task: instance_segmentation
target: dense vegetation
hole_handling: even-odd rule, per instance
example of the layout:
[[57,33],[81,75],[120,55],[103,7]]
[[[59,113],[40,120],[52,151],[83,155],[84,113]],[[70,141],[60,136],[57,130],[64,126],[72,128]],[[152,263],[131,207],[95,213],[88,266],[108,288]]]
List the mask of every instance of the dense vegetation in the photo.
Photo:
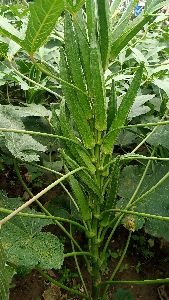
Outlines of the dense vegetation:
[[[147,0],[144,9],[140,15],[135,17],[133,12],[137,1],[133,1],[126,7],[121,4],[125,1],[115,0],[110,4],[108,0],[64,0],[36,0],[29,4],[25,1],[16,1],[16,5],[11,5],[10,1],[4,2],[0,7],[0,166],[1,173],[8,167],[15,171],[18,180],[26,192],[26,197],[9,197],[8,191],[0,191],[1,240],[0,249],[0,291],[2,300],[9,299],[9,290],[13,276],[26,274],[35,269],[50,282],[83,299],[109,299],[108,294],[109,288],[115,284],[148,284],[169,282],[169,279],[146,280],[142,282],[136,281],[119,281],[115,279],[121,267],[129,246],[133,233],[141,229],[152,236],[169,240],[169,163],[169,121],[168,117],[169,103],[169,40],[168,15],[160,11],[169,1]],[[57,274],[57,270],[63,268],[64,260],[74,257],[78,275],[81,282],[81,290],[54,279],[49,270]],[[108,272],[110,252],[109,247],[113,236],[121,224],[126,228],[128,236],[117,263],[113,268],[113,272]],[[48,201],[41,201],[41,197],[59,185],[61,193]],[[31,188],[43,176],[38,193],[33,194]],[[51,224],[64,234],[58,238],[50,229]],[[86,282],[81,261],[82,259],[90,279]],[[84,237],[84,244],[79,241],[77,232]],[[43,180],[52,174],[49,185]]]

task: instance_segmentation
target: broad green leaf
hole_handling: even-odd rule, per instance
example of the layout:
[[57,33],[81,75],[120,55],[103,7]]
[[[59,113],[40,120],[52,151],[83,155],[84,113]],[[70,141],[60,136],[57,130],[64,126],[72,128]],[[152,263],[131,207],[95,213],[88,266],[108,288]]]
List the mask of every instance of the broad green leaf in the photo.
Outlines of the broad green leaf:
[[116,300],[134,300],[135,298],[134,294],[133,294],[132,290],[120,288],[118,288],[114,294],[113,292],[113,299]]
[[[13,156],[19,159],[26,161],[38,161],[39,157],[38,152],[45,152],[47,148],[38,142],[29,135],[19,134],[11,132],[5,132],[1,134],[4,138],[4,143],[5,145]],[[38,116],[40,113],[40,108],[38,112],[38,109],[34,109],[34,112],[30,112],[31,109],[27,111],[24,107],[22,112],[22,107],[13,107],[10,105],[1,105],[0,108],[0,127],[2,128],[13,129],[18,129],[23,130],[25,129],[23,121],[22,122],[21,117],[25,116],[37,114]],[[44,107],[45,113],[47,116],[48,112]],[[42,110],[42,115],[44,112],[42,108]]]
[[154,146],[159,147],[157,146],[162,146],[168,149],[169,149],[169,125],[163,125],[165,126],[160,126],[157,128],[156,129],[154,133],[147,139],[147,142]]
[[103,69],[105,70],[107,67],[108,62],[109,58],[110,48],[110,7],[109,0],[97,0],[98,14],[99,24],[99,40],[101,56]]
[[[13,264],[18,268],[25,268],[28,272],[38,265],[40,268],[47,269],[60,269],[63,263],[64,254],[63,253],[63,246],[56,236],[50,233],[41,231],[43,227],[53,222],[48,220],[26,217],[18,216],[6,223],[1,229],[1,237],[2,245],[5,251],[7,257],[7,261]],[[22,203],[19,199],[9,198],[0,193],[0,206],[4,208],[13,210],[20,206]],[[36,214],[34,210],[28,208],[23,211],[26,212]],[[5,216],[5,215],[1,213],[1,218]]]
[[[142,199],[139,203],[135,205],[135,211],[162,216],[168,216],[169,204],[169,177],[162,184],[146,197]],[[118,206],[124,209],[129,199],[133,194],[136,188],[143,173],[144,168],[137,166],[127,166],[122,172],[120,182],[119,191],[119,195],[124,198],[120,202]],[[153,168],[153,170],[149,170],[148,174],[146,175],[136,199],[141,195],[147,191],[156,184],[157,184],[160,179],[169,172],[169,164],[156,163]],[[146,232],[152,235],[157,237],[161,237],[169,241],[169,222],[147,218],[144,227]],[[137,220],[136,216],[133,217]]]
[[155,79],[153,82],[154,84],[164,91],[165,91],[165,92],[169,98],[169,79],[167,78],[164,79]]
[[12,278],[16,272],[15,271],[12,267],[7,264],[7,261],[4,249],[2,246],[2,242],[0,239],[0,299],[3,300],[9,300],[9,292],[10,284],[12,280]]
[[150,112],[150,108],[148,106],[144,106],[144,105],[147,101],[151,100],[156,96],[154,95],[148,94],[146,95],[141,95],[136,97],[134,102],[129,113],[128,118],[130,121],[133,117],[134,118],[141,115],[146,114],[149,110]]
[[45,43],[56,24],[56,22],[64,8],[64,1],[56,0],[36,0],[36,1],[32,3],[29,5],[30,9],[30,15],[27,29],[26,34],[26,36],[23,42],[23,47],[27,50],[30,55],[33,55],[36,51],[38,49]]
[[145,7],[146,13],[151,13],[149,14],[153,13],[166,6],[169,5],[169,0],[162,0],[164,1],[158,0],[153,0],[149,2],[152,2]]
[[104,139],[103,150],[106,153],[111,153],[114,143],[121,129],[119,128],[124,125],[125,121],[127,118],[130,110],[133,104],[139,88],[140,86],[141,81],[143,72],[143,65],[141,65],[137,71],[134,78],[131,83],[129,88],[121,103],[116,116],[112,123],[112,124],[109,131],[105,137]]
[[146,66],[147,64],[148,66],[148,62],[147,59],[146,59],[144,54],[142,53],[141,52],[141,51],[134,47],[130,47],[130,48],[133,53],[133,55],[138,63],[144,62]]
[[22,45],[23,39],[23,37],[21,33],[12,25],[11,24],[9,21],[9,20],[2,16],[0,16],[0,34],[9,38],[16,42],[17,44]]
[[[160,65],[160,66],[154,68],[150,67],[145,68],[148,70],[148,76],[151,76],[162,71],[164,71],[168,72],[169,68],[169,61],[167,61],[168,63]],[[169,88],[168,90],[168,95],[169,93]],[[165,79],[164,80],[165,82]]]

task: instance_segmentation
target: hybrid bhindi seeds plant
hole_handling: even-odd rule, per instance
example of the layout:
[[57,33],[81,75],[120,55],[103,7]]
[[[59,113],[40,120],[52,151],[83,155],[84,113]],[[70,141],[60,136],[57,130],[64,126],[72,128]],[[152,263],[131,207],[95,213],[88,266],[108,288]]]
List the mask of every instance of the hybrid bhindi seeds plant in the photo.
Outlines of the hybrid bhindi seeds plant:
[[[167,107],[161,122],[141,123],[129,122],[128,117],[136,97],[146,76],[146,69],[144,60],[137,64],[127,89],[119,101],[119,92],[116,81],[112,78],[110,90],[107,83],[106,72],[116,60],[121,52],[145,25],[153,22],[156,14],[169,1],[149,0],[145,1],[145,8],[137,18],[132,14],[137,1],[131,1],[126,9],[121,9],[121,1],[95,0],[78,1],[64,0],[36,0],[28,6],[22,7],[23,14],[28,20],[27,28],[19,31],[2,13],[0,17],[0,28],[2,63],[16,79],[46,91],[54,98],[49,108],[49,103],[38,104],[34,103],[17,106],[10,104],[0,105],[0,147],[13,161],[13,166],[20,181],[30,197],[24,204],[23,199],[9,199],[4,193],[0,194],[1,233],[0,264],[0,291],[2,300],[9,299],[9,289],[12,278],[16,272],[36,270],[49,281],[82,299],[108,299],[109,288],[114,284],[148,284],[158,282],[169,282],[169,279],[137,281],[117,281],[116,276],[122,264],[129,245],[132,233],[144,226],[147,233],[169,239],[167,232],[169,217],[165,208],[168,204],[168,181],[169,175],[168,158],[155,156],[157,145],[151,141],[162,127],[168,130]],[[58,184],[68,193],[72,212],[70,218],[52,215],[50,211],[42,205],[39,199]],[[33,165],[41,170],[55,174],[56,180],[36,195],[32,194],[22,178],[19,168],[22,164]],[[56,270],[61,268],[64,260],[74,257],[82,287],[81,291],[75,288],[67,286],[51,277],[47,272],[50,268]],[[58,67],[40,59],[39,50],[50,38],[50,34],[56,29],[56,22],[60,22],[64,33],[61,38]],[[112,273],[105,275],[109,262],[109,245],[116,230],[122,223],[128,231],[128,237],[120,258]],[[117,142],[122,130],[129,129],[144,128],[146,133],[134,149],[125,154],[117,149]],[[72,245],[72,252],[65,254],[63,245],[57,237],[50,232],[42,231],[43,227],[53,223],[60,228]],[[44,163],[44,154],[49,148],[49,144],[57,147],[57,159],[62,158],[63,162],[62,172],[55,171],[55,161],[50,160],[50,166]],[[18,61],[19,57],[26,56],[33,71],[37,74],[36,78],[25,75]],[[138,162],[140,172],[131,188],[125,190],[126,183],[135,166],[131,161]],[[77,257],[81,255],[91,281],[90,289],[85,281]],[[79,245],[73,234],[75,228],[85,234],[85,245]],[[34,119],[43,120],[46,131],[29,126]],[[56,89],[52,89],[39,80],[44,77],[56,83]],[[13,56],[9,58],[9,45],[12,41],[17,49]],[[144,155],[136,152],[143,145],[150,145]],[[41,212],[27,207],[35,201]],[[152,179],[152,162],[155,162],[156,176]],[[70,226],[68,230],[67,222]]]

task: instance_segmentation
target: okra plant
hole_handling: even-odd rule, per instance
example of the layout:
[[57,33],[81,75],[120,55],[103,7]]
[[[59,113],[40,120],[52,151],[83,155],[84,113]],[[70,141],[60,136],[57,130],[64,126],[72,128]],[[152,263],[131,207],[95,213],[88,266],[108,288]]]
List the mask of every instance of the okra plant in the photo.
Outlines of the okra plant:
[[[168,139],[168,130],[167,109],[161,121],[143,124],[132,123],[128,124],[128,116],[145,75],[144,61],[138,65],[129,86],[120,103],[117,96],[116,83],[112,78],[111,90],[107,89],[105,75],[111,63],[115,61],[119,54],[144,26],[145,24],[153,22],[155,15],[168,1],[150,0],[146,1],[144,10],[138,17],[134,17],[133,11],[137,1],[132,1],[124,11],[120,9],[123,1],[115,0],[111,2],[107,0],[64,0],[36,0],[25,10],[29,10],[28,23],[26,30],[22,32],[9,23],[5,17],[0,16],[1,51],[4,60],[3,64],[9,69],[10,73],[44,89],[53,95],[54,100],[51,107],[33,104],[23,106],[5,105],[0,105],[0,146],[13,160],[13,165],[19,180],[31,198],[23,204],[21,199],[9,199],[2,192],[0,196],[1,229],[0,272],[2,276],[0,283],[2,299],[9,299],[9,287],[12,277],[18,269],[24,268],[27,272],[35,268],[48,280],[71,293],[84,299],[91,299],[95,300],[108,299],[109,287],[115,284],[150,284],[156,282],[169,282],[169,279],[137,281],[117,281],[115,277],[119,270],[129,245],[132,233],[144,226],[147,232],[156,236],[161,236],[169,240],[167,232],[169,218],[164,207],[168,205],[167,184],[169,176],[168,157],[158,157],[156,149],[158,145],[153,141],[160,138],[163,129]],[[76,213],[69,219],[53,216],[41,203],[38,199],[60,183],[70,197],[71,206]],[[63,20],[64,36],[60,48],[59,73],[54,67],[40,60],[37,54],[39,48],[43,46],[53,30],[59,17]],[[23,163],[33,165],[40,169],[56,174],[56,180],[34,196],[24,182],[19,170],[19,165]],[[48,275],[47,270],[61,268],[64,258],[74,256],[76,266],[83,288],[83,292],[66,286]],[[109,245],[115,231],[122,223],[128,231],[128,238],[118,263],[111,274],[105,279],[105,273],[108,263],[108,253]],[[59,93],[28,77],[20,71],[17,59],[20,51],[25,54],[35,69],[43,75],[57,82]],[[116,143],[122,130],[144,128],[146,133],[144,137],[131,152],[124,154],[119,154],[116,148]],[[45,153],[49,144],[57,146],[58,157],[62,157],[64,164],[63,173],[57,172],[51,162],[50,168],[43,165],[43,157],[40,153]],[[70,240],[73,252],[64,254],[62,243],[51,233],[41,232],[42,228],[51,223],[56,224]],[[131,188],[128,192],[124,190],[126,180],[130,178],[130,171],[133,172],[132,160],[140,162],[140,172]],[[41,130],[27,129],[26,124],[31,122],[30,116],[43,119],[47,131]],[[90,291],[85,281],[78,262],[78,255],[83,256],[85,265],[91,280],[91,286]],[[73,236],[73,228],[84,232],[86,237],[86,243],[83,248]],[[17,50],[12,59],[7,55],[8,45],[12,41]],[[143,144],[150,145],[145,155],[135,153]],[[33,209],[27,208],[36,201],[43,213],[39,213]],[[153,161],[158,175],[153,180],[151,175]],[[159,197],[158,203],[154,204],[154,200],[158,195],[164,195]],[[69,191],[64,184],[65,179],[69,184]],[[70,231],[66,228],[65,223],[70,223]]]

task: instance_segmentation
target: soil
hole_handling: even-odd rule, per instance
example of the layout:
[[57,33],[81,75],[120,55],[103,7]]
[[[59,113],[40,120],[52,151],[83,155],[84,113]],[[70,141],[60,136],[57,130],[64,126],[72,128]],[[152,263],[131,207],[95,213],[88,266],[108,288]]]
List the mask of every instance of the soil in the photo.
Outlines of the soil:
[[[118,280],[138,280],[162,278],[169,278],[169,244],[161,240],[146,235],[143,230],[135,234],[136,238],[132,240],[125,259],[122,266],[123,268],[116,278]],[[69,294],[57,287],[52,285],[43,278],[40,274],[33,270],[31,273],[22,278],[15,276],[13,280],[10,292],[10,300],[74,300],[83,300]],[[169,285],[140,285],[136,286],[132,285],[127,286],[117,285],[110,288],[109,299],[115,299],[113,295],[119,288],[130,290],[133,294],[133,299],[156,300],[169,300]],[[6,191],[9,197],[23,196],[24,191],[15,174],[11,167],[8,167],[0,173],[1,178],[0,183],[0,190]],[[112,254],[109,261],[109,269],[113,271],[115,266],[118,261],[119,257],[115,258],[114,254],[118,257],[119,249],[123,249],[127,236],[127,230],[120,226],[110,245],[110,251]],[[66,261],[66,268],[70,269],[70,273],[75,274],[76,268],[72,259]],[[61,273],[57,272],[49,271],[49,275],[54,277],[56,279],[64,277],[65,275],[63,271]],[[79,279],[75,278],[69,278],[69,286],[74,286],[79,283]],[[87,282],[91,282],[87,276],[84,264],[80,259],[82,271]],[[52,198],[54,193],[59,193],[59,189],[48,193],[46,201],[50,201]],[[80,243],[84,242],[84,236],[83,238],[80,233],[77,235]],[[127,296],[120,299],[124,300],[128,300],[132,299]],[[24,176],[26,171],[22,169],[22,175]],[[52,234],[55,229],[51,228]],[[104,278],[108,277],[107,273]]]

